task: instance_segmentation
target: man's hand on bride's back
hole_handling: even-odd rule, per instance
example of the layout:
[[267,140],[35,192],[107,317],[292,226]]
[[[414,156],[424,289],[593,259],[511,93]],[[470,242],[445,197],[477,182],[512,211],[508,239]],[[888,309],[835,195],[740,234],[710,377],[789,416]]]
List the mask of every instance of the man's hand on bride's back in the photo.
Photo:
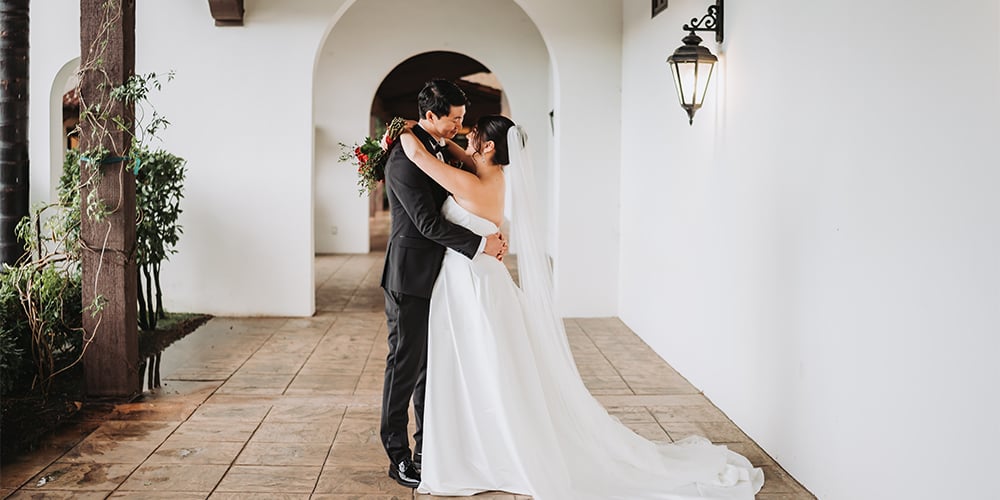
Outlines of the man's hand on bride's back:
[[498,232],[487,236],[487,243],[484,248],[483,253],[491,256],[497,258],[497,260],[502,262],[503,258],[507,252],[508,246],[506,239],[502,233]]

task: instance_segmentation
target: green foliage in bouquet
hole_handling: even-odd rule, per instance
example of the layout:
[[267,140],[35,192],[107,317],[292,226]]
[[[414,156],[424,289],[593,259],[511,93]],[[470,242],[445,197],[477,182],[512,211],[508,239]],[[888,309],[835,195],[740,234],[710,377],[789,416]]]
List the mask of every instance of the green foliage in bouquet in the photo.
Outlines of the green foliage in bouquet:
[[397,117],[392,120],[387,129],[382,141],[377,140],[371,137],[365,137],[362,141],[351,146],[341,143],[342,153],[339,161],[353,163],[357,168],[358,176],[359,196],[369,195],[385,177],[385,166],[391,149],[399,135],[403,130],[406,123],[404,119]]

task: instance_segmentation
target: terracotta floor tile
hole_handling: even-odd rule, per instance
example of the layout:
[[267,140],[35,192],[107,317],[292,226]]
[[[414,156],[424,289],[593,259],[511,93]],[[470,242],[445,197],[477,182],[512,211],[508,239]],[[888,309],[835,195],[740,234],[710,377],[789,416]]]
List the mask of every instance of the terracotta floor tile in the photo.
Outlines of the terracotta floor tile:
[[238,465],[232,467],[215,491],[224,492],[269,492],[292,493],[311,493],[321,470],[319,466],[312,467],[294,466],[260,466]]

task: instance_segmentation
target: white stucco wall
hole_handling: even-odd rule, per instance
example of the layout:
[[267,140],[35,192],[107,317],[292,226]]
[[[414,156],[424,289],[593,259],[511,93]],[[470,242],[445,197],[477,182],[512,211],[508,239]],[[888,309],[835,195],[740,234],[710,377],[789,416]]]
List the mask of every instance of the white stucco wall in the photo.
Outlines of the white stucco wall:
[[[352,141],[366,134],[368,107],[377,84],[395,64],[420,51],[439,49],[465,51],[497,72],[508,93],[515,118],[529,128],[535,155],[555,162],[537,162],[548,171],[541,195],[550,201],[549,225],[560,305],[568,315],[611,315],[617,313],[618,217],[621,10],[617,1],[525,0],[497,2],[481,1],[477,10],[469,10],[467,2],[437,0],[423,4],[429,12],[453,12],[467,23],[458,33],[489,33],[463,40],[452,34],[422,41],[410,33],[422,26],[410,19],[412,29],[397,31],[395,56],[385,46],[369,61],[368,46],[382,36],[359,35],[358,26],[336,23],[341,17],[388,12],[385,1],[365,0],[246,0],[245,27],[215,28],[206,3],[148,0],[137,5],[137,72],[176,70],[177,78],[154,97],[159,110],[174,124],[162,134],[164,147],[190,161],[182,219],[185,230],[176,254],[162,271],[167,309],[238,315],[311,315],[314,310],[313,258],[316,196],[344,204],[331,211],[356,222],[338,226],[338,233],[365,244],[337,246],[336,251],[367,251],[367,220],[350,178],[349,166],[334,167],[327,162],[339,140]],[[31,40],[31,200],[47,200],[60,159],[51,144],[50,97],[57,73],[79,53],[79,9],[76,0],[52,0],[33,5]],[[355,91],[342,114],[358,124],[327,123],[331,92],[313,87],[326,78]],[[339,64],[366,65],[365,89],[347,75],[329,72]],[[548,128],[548,110],[555,109],[555,135]],[[324,245],[331,223],[322,220]],[[410,2],[396,2],[395,7],[410,9]],[[543,40],[548,53],[539,51],[539,40]],[[345,193],[327,192],[334,184]],[[542,147],[547,132],[551,147]],[[327,37],[342,44],[323,44]]]
[[[547,161],[552,137],[548,121],[550,79],[548,51],[537,28],[518,5],[511,0],[440,0],[432,10],[422,3],[402,0],[357,2],[349,8],[327,37],[316,64],[314,115],[316,126],[316,251],[322,253],[365,253],[369,251],[368,200],[358,196],[355,172],[349,164],[339,162],[340,143],[352,144],[368,134],[368,118],[375,90],[394,67],[411,56],[430,51],[443,50],[462,53],[486,65],[503,85],[505,100],[509,101],[513,120],[526,128],[531,139],[531,150],[543,180],[551,177],[551,164]],[[448,29],[418,29],[414,27],[440,25],[440,12],[490,12],[489,16],[466,16]],[[368,21],[380,16],[379,33],[409,33],[404,39],[372,35]],[[364,46],[363,56],[356,50]],[[540,190],[547,192],[548,182]],[[394,16],[384,16],[389,10]]]
[[665,59],[681,42],[681,24],[704,13],[708,2],[673,0],[667,11],[651,20],[648,1],[624,0],[620,317],[823,500],[991,498],[994,450],[1000,443],[1000,372],[995,358],[1000,351],[1000,208],[997,140],[1000,136],[1000,15],[997,2],[794,1],[728,2],[722,62],[706,103],[691,127],[678,105]]

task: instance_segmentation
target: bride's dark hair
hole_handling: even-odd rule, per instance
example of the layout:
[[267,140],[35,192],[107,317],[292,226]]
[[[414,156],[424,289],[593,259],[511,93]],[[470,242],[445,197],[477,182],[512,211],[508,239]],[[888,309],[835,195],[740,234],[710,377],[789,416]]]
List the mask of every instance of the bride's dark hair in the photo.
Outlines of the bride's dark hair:
[[487,115],[481,117],[477,122],[475,129],[476,133],[472,136],[472,142],[474,150],[479,151],[484,143],[490,141],[494,142],[495,149],[494,162],[499,165],[505,165],[509,164],[509,150],[507,142],[507,131],[516,124],[510,119],[501,115]]

